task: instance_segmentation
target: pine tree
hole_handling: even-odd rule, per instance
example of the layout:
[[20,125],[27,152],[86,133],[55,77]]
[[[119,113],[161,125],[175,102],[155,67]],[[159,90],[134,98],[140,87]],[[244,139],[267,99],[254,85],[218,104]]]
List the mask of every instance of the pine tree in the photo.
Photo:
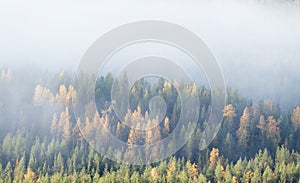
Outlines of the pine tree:
[[12,163],[8,162],[4,170],[4,178],[3,179],[5,183],[8,182],[6,183],[12,182],[12,169],[11,164]]
[[265,170],[262,176],[263,180],[263,182],[272,182],[273,180],[273,173],[270,167],[268,166]]
[[23,180],[23,178],[25,171],[25,153],[19,162],[17,159],[14,171],[14,180],[19,181]]
[[229,165],[226,166],[225,175],[225,182],[227,183],[231,183],[232,181],[232,175]]
[[134,171],[134,172],[131,176],[130,181],[133,183],[140,183],[140,174],[139,176],[138,172]]
[[54,172],[63,174],[64,170],[64,161],[62,156],[61,153],[58,153],[57,157],[56,155],[54,161],[54,166],[53,168]]
[[222,182],[223,180],[223,173],[224,169],[221,164],[220,160],[218,160],[215,170],[215,177],[217,181],[218,182]]
[[201,174],[203,173],[200,173],[198,181],[201,183],[207,183],[208,182],[206,177],[205,176],[205,175]]

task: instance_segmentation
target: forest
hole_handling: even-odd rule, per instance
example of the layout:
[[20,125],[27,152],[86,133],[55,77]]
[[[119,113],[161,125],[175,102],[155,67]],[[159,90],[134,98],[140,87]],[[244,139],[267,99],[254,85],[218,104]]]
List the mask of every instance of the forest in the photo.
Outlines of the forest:
[[[250,100],[240,95],[237,90],[229,88],[227,92],[227,101],[223,113],[223,120],[221,128],[211,144],[204,150],[199,149],[198,139],[206,126],[211,106],[211,91],[205,86],[191,85],[183,86],[188,94],[193,95],[197,93],[201,102],[195,109],[199,111],[199,120],[191,138],[180,150],[165,160],[145,165],[132,165],[113,161],[100,154],[90,145],[82,134],[100,133],[94,130],[100,124],[108,128],[112,134],[128,144],[150,144],[165,138],[175,129],[180,112],[180,98],[176,90],[178,85],[162,79],[151,81],[144,79],[138,80],[130,90],[130,108],[126,114],[126,121],[140,123],[146,121],[149,110],[148,104],[151,97],[160,96],[166,101],[167,109],[163,122],[151,130],[141,131],[128,128],[119,121],[111,108],[112,104],[110,91],[115,80],[114,74],[109,73],[96,79],[96,83],[91,82],[95,76],[82,75],[84,82],[74,82],[72,73],[65,71],[56,72],[52,71],[42,71],[34,69],[6,68],[1,68],[0,89],[0,182],[6,183],[13,182],[39,182],[44,183],[51,182],[106,182],[253,182],[300,182],[300,116],[300,106],[293,106],[289,109],[281,109],[279,105],[268,99],[257,101]],[[73,106],[77,101],[85,101],[84,105],[83,114],[75,115]],[[134,153],[129,151],[124,152],[124,158],[136,158]],[[182,131],[189,129],[188,121]],[[96,99],[93,106],[92,97]],[[95,96],[91,96],[93,89]],[[109,153],[118,154],[112,151]],[[160,153],[159,149],[155,150]]]

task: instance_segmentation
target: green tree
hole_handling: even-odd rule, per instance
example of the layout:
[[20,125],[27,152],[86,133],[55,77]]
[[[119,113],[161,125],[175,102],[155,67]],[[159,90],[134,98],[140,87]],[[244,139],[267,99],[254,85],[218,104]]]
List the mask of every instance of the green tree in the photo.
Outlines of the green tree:
[[16,164],[14,171],[14,181],[15,179],[18,183],[18,181],[22,181],[24,176],[25,170],[25,153],[22,158],[21,158],[19,162],[17,159]]
[[12,163],[8,162],[4,170],[4,174],[3,172],[4,176],[3,180],[5,183],[8,182],[6,183],[12,182],[12,169],[11,164]]
[[57,153],[59,154],[56,156],[55,155],[54,164],[53,171],[56,173],[61,173],[61,175],[64,171],[64,161],[62,156],[61,153]]
[[218,182],[222,182],[223,180],[223,173],[224,169],[222,165],[221,166],[221,162],[220,159],[217,163],[215,170],[215,175],[217,183]]

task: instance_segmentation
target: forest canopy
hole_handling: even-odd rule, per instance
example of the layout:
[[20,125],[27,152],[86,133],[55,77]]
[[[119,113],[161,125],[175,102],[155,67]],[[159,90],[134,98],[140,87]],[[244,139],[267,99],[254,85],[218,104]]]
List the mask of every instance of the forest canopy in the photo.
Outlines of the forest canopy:
[[[278,105],[267,99],[256,102],[240,96],[237,90],[229,89],[227,103],[223,111],[224,120],[221,128],[216,137],[206,150],[199,150],[199,139],[207,123],[211,106],[211,91],[204,86],[193,85],[185,86],[190,94],[197,93],[201,102],[197,109],[199,113],[199,119],[192,136],[182,148],[166,160],[147,165],[132,165],[117,163],[106,158],[95,150],[85,139],[82,132],[92,135],[99,124],[103,125],[114,135],[130,145],[135,144],[150,144],[165,138],[175,129],[180,112],[180,100],[175,85],[162,79],[152,82],[145,79],[139,80],[130,90],[130,108],[126,114],[126,120],[137,125],[146,125],[149,113],[149,101],[152,96],[160,96],[166,101],[167,109],[163,122],[150,130],[142,131],[129,128],[118,120],[113,112],[110,89],[116,77],[109,73],[105,76],[97,78],[97,83],[90,82],[90,77],[96,76],[86,76],[84,83],[74,83],[70,73],[64,72],[54,73],[23,70],[23,72],[5,68],[1,72],[0,89],[0,182],[168,182],[298,182],[300,177],[300,140],[300,107],[296,105],[292,111],[283,112]],[[87,101],[81,118],[75,116],[73,108],[77,101]],[[124,158],[137,158],[134,153],[129,150],[124,153]],[[95,105],[90,100],[93,88],[95,92]],[[188,128],[188,121],[182,129],[183,134]],[[85,96],[80,94],[79,90],[86,90]],[[160,153],[160,149],[153,149],[156,153]]]

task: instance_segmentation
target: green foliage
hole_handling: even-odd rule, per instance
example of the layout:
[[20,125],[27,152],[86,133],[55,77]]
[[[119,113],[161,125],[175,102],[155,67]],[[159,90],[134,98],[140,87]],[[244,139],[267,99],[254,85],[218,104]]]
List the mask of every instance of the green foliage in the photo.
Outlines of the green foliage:
[[[165,161],[145,166],[133,166],[118,164],[107,159],[98,153],[84,141],[81,130],[92,133],[96,133],[94,129],[101,121],[109,128],[110,132],[125,142],[136,143],[152,143],[168,136],[175,129],[180,113],[180,100],[175,85],[162,79],[153,83],[143,80],[137,82],[130,92],[130,104],[132,108],[127,114],[127,122],[137,122],[146,121],[149,110],[149,100],[154,96],[158,95],[165,99],[168,107],[164,121],[150,131],[140,132],[132,130],[121,123],[111,111],[110,90],[115,79],[112,74],[99,78],[96,83],[96,109],[90,100],[92,91],[95,87],[89,76],[83,76],[85,82],[72,85],[70,77],[65,73],[60,73],[56,76],[50,75],[32,83],[25,83],[27,88],[21,88],[25,95],[20,99],[16,99],[11,95],[22,77],[9,74],[9,79],[4,83],[0,83],[0,106],[8,106],[7,109],[1,108],[0,113],[0,148],[0,183],[19,182],[70,182],[74,183],[85,182],[244,182],[298,182],[300,174],[300,152],[299,107],[295,107],[293,111],[283,112],[268,99],[257,104],[240,97],[236,90],[228,90],[228,104],[224,109],[224,122],[220,131],[208,149],[202,151],[198,149],[198,140],[207,124],[211,106],[210,91],[203,86],[175,84],[180,87],[187,87],[186,91],[194,96],[197,91],[201,102],[195,109],[200,111],[197,129],[192,129],[188,123],[181,129],[181,134],[188,130],[194,130],[195,132],[187,144],[171,157]],[[84,118],[80,120],[75,118],[71,104],[71,95],[75,95],[78,100],[86,102]],[[76,124],[79,120],[85,128],[79,129]],[[86,90],[85,96],[76,92]],[[133,158],[139,157],[130,157],[131,153],[127,152],[128,157]],[[98,115],[97,110],[103,112]],[[120,89],[125,86],[119,85]],[[56,78],[46,80],[45,78]]]

